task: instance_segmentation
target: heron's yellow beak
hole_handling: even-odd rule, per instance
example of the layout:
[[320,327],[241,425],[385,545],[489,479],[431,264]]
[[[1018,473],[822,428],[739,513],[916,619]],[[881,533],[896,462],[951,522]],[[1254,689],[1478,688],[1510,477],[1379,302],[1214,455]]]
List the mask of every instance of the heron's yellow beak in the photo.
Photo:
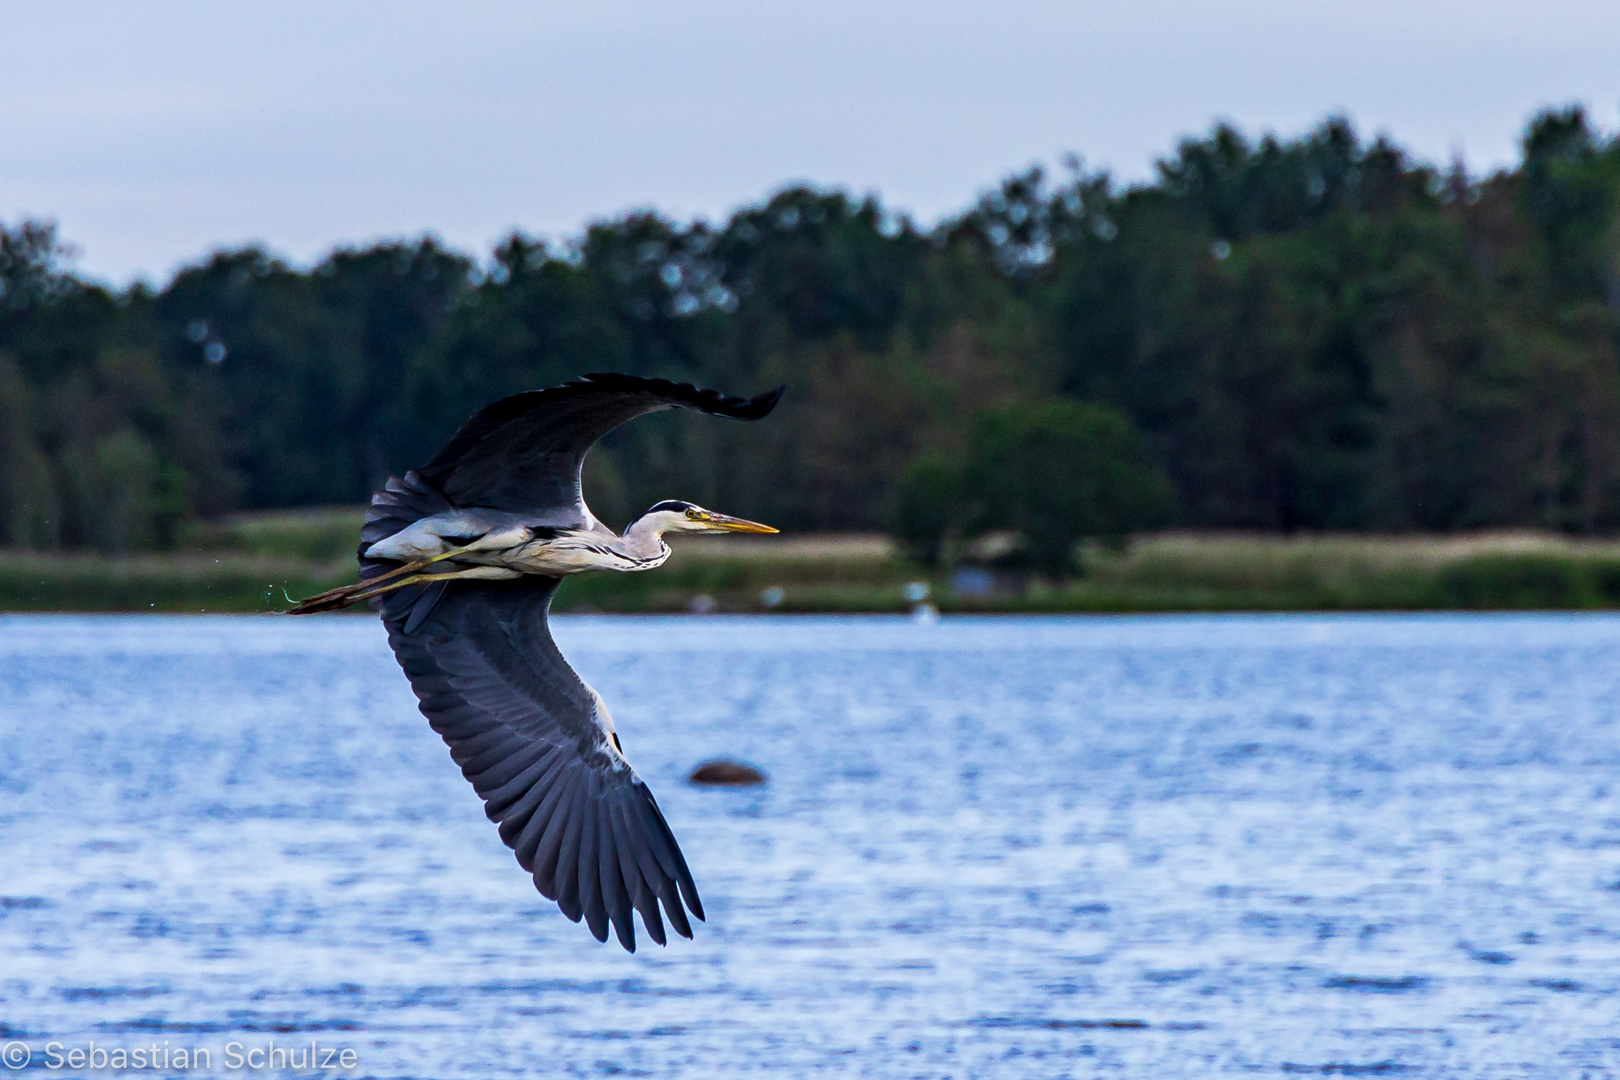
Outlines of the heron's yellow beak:
[[697,519],[703,524],[715,530],[762,534],[777,534],[779,530],[766,525],[743,519],[707,511],[703,511]]

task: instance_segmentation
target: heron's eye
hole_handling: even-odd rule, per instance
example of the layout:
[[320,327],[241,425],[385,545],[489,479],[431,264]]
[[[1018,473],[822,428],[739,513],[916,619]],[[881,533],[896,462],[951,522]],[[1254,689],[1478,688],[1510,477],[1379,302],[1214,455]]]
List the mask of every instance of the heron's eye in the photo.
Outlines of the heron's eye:
[[687,509],[684,515],[690,520],[696,521],[701,519],[701,512],[695,509]]

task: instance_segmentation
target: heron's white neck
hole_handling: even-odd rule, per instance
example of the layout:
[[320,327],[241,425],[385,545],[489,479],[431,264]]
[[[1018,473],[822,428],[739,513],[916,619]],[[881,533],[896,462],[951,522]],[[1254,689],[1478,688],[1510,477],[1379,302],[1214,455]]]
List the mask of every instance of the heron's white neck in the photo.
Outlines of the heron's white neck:
[[656,557],[668,550],[662,538],[663,533],[676,530],[685,521],[684,516],[665,511],[645,514],[626,529],[621,538],[621,546],[629,553],[639,558],[647,559]]

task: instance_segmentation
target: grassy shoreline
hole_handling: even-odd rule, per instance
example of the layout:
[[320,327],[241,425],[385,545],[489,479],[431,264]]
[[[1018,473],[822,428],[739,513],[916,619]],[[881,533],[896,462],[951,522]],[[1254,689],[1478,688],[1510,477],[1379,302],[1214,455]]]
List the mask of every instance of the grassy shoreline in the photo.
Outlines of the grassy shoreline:
[[[883,537],[859,535],[685,540],[665,567],[647,573],[586,575],[566,582],[557,599],[558,611],[679,612],[699,607],[732,612],[896,612],[908,610],[907,584],[922,581],[929,585],[929,601],[944,611],[1015,612],[1106,612],[1366,610],[1583,610],[1620,608],[1620,540],[1584,540],[1534,533],[1490,533],[1453,536],[1294,536],[1169,533],[1135,539],[1123,552],[1093,551],[1084,577],[1075,580],[1004,582],[1002,591],[973,597],[953,590],[950,574],[926,571],[905,559]],[[353,549],[361,512],[354,507],[237,516],[191,529],[178,552],[121,557],[0,551],[0,612],[268,612],[284,610],[292,600],[354,579]]]

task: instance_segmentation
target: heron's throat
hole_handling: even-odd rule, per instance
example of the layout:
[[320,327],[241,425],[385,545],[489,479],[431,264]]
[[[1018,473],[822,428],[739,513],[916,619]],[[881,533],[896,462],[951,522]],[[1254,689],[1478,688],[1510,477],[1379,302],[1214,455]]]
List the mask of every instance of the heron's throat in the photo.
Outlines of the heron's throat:
[[658,513],[645,515],[631,524],[621,536],[621,545],[627,553],[642,559],[660,558],[666,556],[669,549],[662,537],[664,532],[671,528],[671,523],[664,519],[666,515]]

